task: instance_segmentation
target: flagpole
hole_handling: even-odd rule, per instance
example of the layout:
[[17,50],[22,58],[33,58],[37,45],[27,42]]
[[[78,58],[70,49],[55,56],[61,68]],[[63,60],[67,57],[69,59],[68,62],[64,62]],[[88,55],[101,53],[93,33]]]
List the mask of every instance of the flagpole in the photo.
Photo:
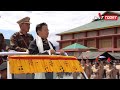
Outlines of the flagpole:
[[85,79],[88,79],[88,77],[84,71],[83,73],[81,72]]

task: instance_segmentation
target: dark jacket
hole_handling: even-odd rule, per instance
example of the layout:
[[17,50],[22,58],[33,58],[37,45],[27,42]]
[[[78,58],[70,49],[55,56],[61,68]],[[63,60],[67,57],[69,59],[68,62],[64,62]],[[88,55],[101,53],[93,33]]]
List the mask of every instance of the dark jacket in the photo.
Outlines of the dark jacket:
[[[29,54],[44,54],[48,55],[48,52],[40,53],[39,52],[38,48],[36,44],[36,40],[35,40],[31,41],[31,42],[28,49],[29,50]],[[50,42],[53,48],[55,51],[55,46],[53,46],[54,45]],[[49,47],[48,51],[50,49]],[[45,48],[44,46],[43,48]]]

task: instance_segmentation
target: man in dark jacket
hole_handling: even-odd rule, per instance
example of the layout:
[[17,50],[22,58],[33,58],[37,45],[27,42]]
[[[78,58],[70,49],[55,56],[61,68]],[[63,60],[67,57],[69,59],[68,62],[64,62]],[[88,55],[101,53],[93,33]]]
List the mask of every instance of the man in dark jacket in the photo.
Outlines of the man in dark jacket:
[[[37,35],[35,40],[34,40],[30,43],[29,47],[28,51],[29,49],[29,54],[33,54],[46,55],[50,55],[55,54],[55,46],[53,46],[53,44],[49,41],[48,41],[47,37],[48,39],[49,32],[48,27],[46,23],[41,23],[36,26],[36,31]],[[49,72],[45,73],[44,77],[45,75],[44,79],[53,79],[53,73]],[[41,79],[43,79],[42,76]]]
[[[7,79],[7,56],[5,55],[6,56],[2,56],[4,55],[0,56],[0,71],[1,79]],[[4,37],[4,36],[1,32],[0,35],[0,52],[8,51],[9,49],[9,48],[6,43]]]

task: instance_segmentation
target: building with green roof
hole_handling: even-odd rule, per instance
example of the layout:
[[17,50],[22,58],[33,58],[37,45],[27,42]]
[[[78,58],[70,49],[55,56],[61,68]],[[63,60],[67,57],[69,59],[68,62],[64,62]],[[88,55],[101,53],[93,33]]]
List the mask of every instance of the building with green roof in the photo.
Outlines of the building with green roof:
[[[100,51],[104,51],[115,52],[120,52],[120,13],[108,11],[107,11],[102,14],[102,17],[104,18],[97,18],[92,21],[91,22],[81,26],[74,28],[70,30],[64,31],[66,32],[62,32],[58,34],[61,38],[62,39],[58,41],[60,46],[60,49],[65,48],[65,47],[75,43],[78,43],[85,46],[89,48],[90,47],[97,48],[99,52]],[[108,15],[116,15],[118,17],[117,20],[105,20],[104,17]]]

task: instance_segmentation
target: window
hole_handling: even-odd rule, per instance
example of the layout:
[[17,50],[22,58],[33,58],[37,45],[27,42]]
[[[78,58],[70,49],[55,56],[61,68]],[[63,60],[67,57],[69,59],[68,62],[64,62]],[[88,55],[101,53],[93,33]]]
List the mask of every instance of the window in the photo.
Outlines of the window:
[[110,29],[100,30],[99,33],[100,36],[107,35],[114,34],[114,28],[112,28]]
[[85,37],[85,33],[78,33],[74,34],[74,39],[82,38]]
[[72,34],[68,34],[70,35],[64,35],[62,36],[62,40],[72,39]]
[[97,31],[89,31],[91,32],[87,32],[87,37],[90,37],[97,36]]
[[87,47],[96,47],[95,44],[95,40],[87,40]]
[[99,48],[111,48],[112,46],[112,39],[103,39],[99,40]]
[[117,42],[117,48],[120,48],[120,39],[118,39]]

